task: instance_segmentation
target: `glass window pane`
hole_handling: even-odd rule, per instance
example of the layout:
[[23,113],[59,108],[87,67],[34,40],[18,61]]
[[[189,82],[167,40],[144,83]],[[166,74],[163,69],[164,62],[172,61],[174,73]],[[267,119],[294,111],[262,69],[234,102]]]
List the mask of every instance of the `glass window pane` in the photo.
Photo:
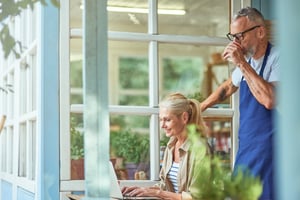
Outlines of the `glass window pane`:
[[[133,1],[113,0],[107,0],[108,18],[108,27],[109,31],[137,32],[142,32],[146,33],[148,24],[148,1],[146,0]],[[78,1],[70,0],[70,10],[73,12],[70,12],[70,28],[78,28],[82,27],[82,23],[83,7],[82,1]]]
[[36,133],[37,126],[36,121],[31,121],[30,124],[31,124],[31,128],[32,132],[31,135],[32,139],[32,143],[31,146],[32,144],[31,151],[32,149],[31,155],[32,159],[31,172],[31,177],[32,175],[31,179],[34,180],[36,179],[36,164],[35,166],[36,160],[36,150],[37,142],[36,144],[37,140]]
[[1,165],[1,170],[2,172],[6,172],[12,174],[13,172],[13,167],[14,147],[13,142],[14,144],[13,135],[13,129],[10,127],[6,127],[8,128],[3,129],[1,135],[2,139],[1,148],[1,156],[2,160]]
[[18,176],[22,177],[26,177],[27,163],[27,158],[26,160],[27,154],[27,138],[26,125],[27,124],[23,123],[21,124],[20,125],[19,143],[19,157],[18,161],[19,165],[18,170]]
[[[162,91],[160,95],[161,97],[171,92],[180,92],[190,97],[197,96],[199,101],[201,101],[213,92],[223,81],[229,77],[230,73],[228,64],[221,59],[221,53],[225,47],[221,46],[206,46],[202,45],[200,46],[176,44],[159,44],[159,56],[161,69],[160,70],[159,81]],[[229,105],[229,100],[222,102],[227,108]]]
[[82,67],[82,60],[72,60],[70,63],[70,81],[71,93],[70,100],[71,104],[82,104],[83,102],[83,89],[82,91],[83,86]]
[[[148,105],[148,90],[149,86],[148,71],[148,62],[147,43],[120,41],[109,41],[109,101],[111,105]],[[70,68],[71,104],[83,104],[82,75],[82,57],[81,46],[82,39],[72,39],[70,45],[71,45]]]
[[70,128],[70,135],[71,155],[71,179],[74,180],[80,180],[84,179],[84,146],[83,119],[83,115],[81,114],[76,114],[72,113],[70,117],[71,117]]
[[158,15],[158,19],[159,31],[160,34],[167,34],[190,35],[197,35],[225,37],[225,35],[229,29],[229,18],[230,14],[229,5],[229,0],[192,0],[186,1],[178,0],[174,0],[171,5],[168,1],[158,1],[158,9],[175,9],[182,10],[186,12],[184,15]]
[[150,179],[150,155],[149,148],[150,150],[149,135],[149,116],[110,115],[110,156],[113,163],[119,179],[131,179],[129,180],[138,179]]
[[19,81],[20,87],[20,99],[22,99],[23,100],[19,102],[20,106],[20,113],[23,114],[27,112],[27,99],[28,101],[27,95],[28,87],[27,83],[28,79],[27,74],[27,68],[25,67],[21,67],[20,74],[20,83]]
[[115,0],[108,0],[107,4],[108,6],[108,27],[109,31],[135,32],[142,32],[146,33],[147,32],[148,20],[148,0],[131,1]]
[[135,105],[144,106],[148,105],[149,81],[148,50],[148,43],[142,42],[115,41],[114,41],[109,41],[109,103],[113,105]]
[[211,147],[212,150],[215,155],[219,155],[222,161],[223,161],[224,167],[226,167],[230,168],[231,154],[231,134],[232,120],[229,118],[220,118],[214,117],[216,118],[206,118],[205,120],[206,124],[208,127],[208,142]]
[[29,57],[31,65],[32,80],[31,81],[31,107],[32,111],[35,110],[36,110],[37,102],[36,104],[37,94],[37,86],[36,88],[37,84],[36,82],[37,78],[37,57],[34,53],[33,55],[30,55]]
[[76,38],[70,40],[70,90],[70,103],[73,104],[82,104],[83,102],[83,92],[82,88],[83,86],[83,79],[82,75],[83,71],[82,72],[83,67],[82,56],[82,39]]
[[[207,94],[211,94],[214,91],[225,81],[230,77],[231,73],[229,65],[227,62],[213,63],[214,62],[207,64],[207,69],[206,73],[207,79],[206,78],[207,83],[206,92]],[[220,107],[229,107],[230,102],[230,98],[227,98],[222,102],[216,105],[213,106],[217,108]]]
[[1,151],[0,150],[1,155],[1,172],[6,172],[7,166],[6,168],[7,162],[7,140],[6,142],[7,134],[7,129],[3,129],[1,135],[2,135],[1,138],[2,136],[1,143],[1,147],[0,145]]
[[14,134],[13,133],[13,129],[10,127],[9,126],[7,133],[8,133],[7,138],[8,147],[7,150],[7,171],[8,173],[13,174],[13,167],[14,167],[13,163],[14,159],[13,161],[14,155],[14,137],[13,139]]
[[148,89],[149,85],[148,72],[148,58],[130,57],[120,57],[119,60],[119,86],[120,90],[119,101],[118,105],[134,105],[139,106],[148,104]]
[[176,57],[170,57],[162,59],[163,67],[162,71],[163,71],[161,80],[164,92],[165,93],[180,91],[184,92],[186,94],[193,94],[200,91],[200,84],[203,79],[203,72],[205,67],[203,61],[200,57],[182,57],[178,56]]
[[[15,77],[14,73],[10,73],[7,80],[7,86],[6,84],[5,88],[7,91],[4,95],[3,105],[6,105],[3,108],[4,112],[2,113],[7,113],[7,117],[9,117],[13,118],[15,114],[15,107],[16,107],[14,103],[15,97],[15,91],[14,93],[16,86]],[[6,80],[5,81],[6,83]]]
[[70,28],[81,28],[82,26],[82,20],[83,8],[82,1],[69,0],[70,6]]

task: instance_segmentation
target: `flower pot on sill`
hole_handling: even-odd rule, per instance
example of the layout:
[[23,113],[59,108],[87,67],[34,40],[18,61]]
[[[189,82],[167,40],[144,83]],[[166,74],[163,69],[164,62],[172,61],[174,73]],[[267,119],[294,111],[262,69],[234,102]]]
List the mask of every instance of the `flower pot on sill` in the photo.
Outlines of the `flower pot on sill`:
[[83,180],[84,178],[84,159],[82,158],[75,160],[72,159],[71,162],[71,179],[74,180]]
[[127,171],[128,179],[130,180],[134,180],[134,176],[136,171],[137,171],[138,164],[136,163],[130,162],[126,162],[125,165]]
[[147,180],[149,176],[149,169],[150,167],[149,163],[145,163],[141,162],[139,163],[127,162],[125,165],[128,177],[127,176],[128,180]]

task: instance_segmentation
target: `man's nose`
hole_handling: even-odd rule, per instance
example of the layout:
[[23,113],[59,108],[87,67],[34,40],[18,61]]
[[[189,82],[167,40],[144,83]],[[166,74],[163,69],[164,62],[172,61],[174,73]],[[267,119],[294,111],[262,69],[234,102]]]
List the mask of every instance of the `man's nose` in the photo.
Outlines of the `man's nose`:
[[238,37],[234,37],[233,41],[239,43],[240,45],[241,41]]

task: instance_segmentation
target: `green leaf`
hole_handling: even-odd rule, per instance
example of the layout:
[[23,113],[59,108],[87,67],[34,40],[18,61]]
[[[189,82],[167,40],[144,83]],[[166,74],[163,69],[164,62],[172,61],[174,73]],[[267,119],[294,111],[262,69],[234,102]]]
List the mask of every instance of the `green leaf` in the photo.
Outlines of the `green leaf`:
[[191,186],[191,193],[194,199],[198,199],[221,200],[228,198],[234,200],[257,200],[262,192],[262,184],[259,178],[252,175],[250,173],[246,168],[242,170],[238,170],[237,174],[233,176],[230,169],[223,166],[220,158],[214,155],[205,154],[203,157],[203,154],[206,150],[203,145],[201,146],[198,145],[199,141],[205,142],[198,132],[195,126],[191,126],[188,130],[189,130],[189,138],[192,143],[192,151],[196,152],[198,160],[196,161],[195,168],[195,173],[196,181]]
[[[34,4],[38,2],[42,3],[45,7],[47,5],[45,0],[21,0],[17,1],[9,0],[5,0],[0,2],[0,22],[2,22],[2,27],[0,33],[0,41],[2,45],[2,48],[4,52],[4,57],[7,58],[11,54],[9,53],[13,53],[16,58],[20,58],[20,54],[22,53],[22,47],[21,42],[15,40],[15,38],[10,34],[9,30],[8,25],[3,23],[5,20],[19,15],[20,14],[22,10],[30,8],[30,9],[34,9]],[[59,7],[59,1],[57,0],[51,0],[51,2],[54,6]]]
[[138,133],[133,132],[129,130],[122,130],[120,131],[111,133],[111,137],[110,141],[111,145],[111,151],[115,153],[118,157],[123,157],[126,161],[127,162],[131,162],[138,163],[143,161],[147,161],[149,156],[149,140],[148,135],[142,135]]

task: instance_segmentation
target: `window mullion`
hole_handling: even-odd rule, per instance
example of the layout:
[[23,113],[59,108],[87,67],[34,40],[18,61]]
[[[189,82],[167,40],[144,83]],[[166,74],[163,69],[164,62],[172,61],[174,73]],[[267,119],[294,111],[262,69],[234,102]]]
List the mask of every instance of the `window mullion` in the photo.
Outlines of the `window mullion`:
[[[159,77],[158,70],[159,72],[158,65],[158,41],[149,41],[149,48],[148,52],[149,58],[149,107],[158,107],[159,96],[158,77]],[[158,180],[159,168],[159,153],[159,124],[158,115],[152,114],[150,120],[150,162],[150,169],[151,175],[150,179],[154,180]],[[157,0],[149,0],[148,3],[149,7],[148,24],[148,35],[158,35],[158,25],[157,4]]]

